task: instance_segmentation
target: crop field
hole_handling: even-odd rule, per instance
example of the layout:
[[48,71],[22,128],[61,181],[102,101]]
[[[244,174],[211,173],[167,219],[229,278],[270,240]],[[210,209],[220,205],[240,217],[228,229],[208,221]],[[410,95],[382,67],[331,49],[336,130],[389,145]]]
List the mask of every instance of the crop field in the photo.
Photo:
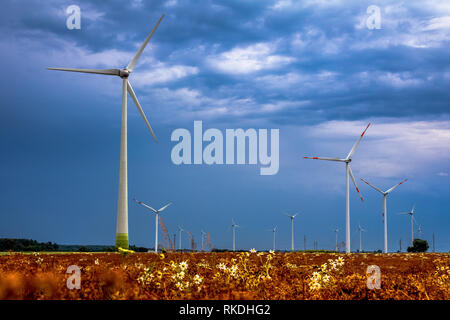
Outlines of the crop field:
[[[417,254],[363,254],[311,253],[249,252],[224,253],[115,253],[29,254],[13,253],[0,255],[0,299],[198,299],[268,299],[272,300],[335,299],[400,299],[405,300],[450,299],[450,254],[433,253]],[[370,265],[379,266],[380,288],[368,288],[368,281],[374,284],[373,273],[365,273]],[[68,268],[71,264],[79,267],[79,288],[69,289],[68,283],[77,285],[76,272],[68,273]]]

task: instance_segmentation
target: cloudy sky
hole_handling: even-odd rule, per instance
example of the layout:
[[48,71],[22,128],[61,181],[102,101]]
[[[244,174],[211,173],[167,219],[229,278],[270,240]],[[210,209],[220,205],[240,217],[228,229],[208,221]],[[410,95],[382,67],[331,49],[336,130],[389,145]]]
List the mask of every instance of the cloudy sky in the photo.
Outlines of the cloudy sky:
[[[115,239],[119,161],[121,81],[115,77],[48,71],[46,67],[121,68],[127,65],[162,14],[166,15],[129,79],[160,142],[154,143],[130,98],[128,123],[129,199],[135,197],[157,208],[173,201],[162,217],[172,238],[179,223],[199,242],[201,229],[210,232],[212,245],[221,249],[232,246],[231,218],[243,227],[237,232],[237,247],[264,249],[271,247],[272,237],[269,228],[278,225],[277,245],[280,250],[290,247],[289,219],[281,214],[300,212],[295,222],[295,248],[303,248],[305,235],[310,249],[317,240],[320,248],[332,249],[335,241],[334,228],[340,228],[339,239],[344,240],[345,214],[345,167],[340,163],[304,160],[305,155],[345,157],[367,124],[372,123],[354,156],[352,167],[365,201],[361,202],[352,187],[350,196],[352,249],[359,247],[358,222],[367,229],[363,239],[364,248],[374,250],[383,247],[381,195],[359,180],[363,178],[385,190],[404,179],[409,179],[388,197],[389,248],[396,251],[402,238],[404,249],[409,238],[409,219],[396,213],[407,211],[416,203],[416,218],[427,241],[435,234],[437,251],[450,250],[449,174],[450,170],[450,4],[447,0],[409,1],[320,0],[124,1],[3,0],[0,7],[3,14],[0,23],[0,57],[2,62],[0,136],[0,237],[19,237],[70,244],[113,244]],[[280,129],[280,167],[276,176],[259,175],[259,165],[174,165],[171,160],[171,133],[179,127],[193,131],[193,120],[202,120],[204,128]],[[151,247],[154,239],[154,216],[131,201],[129,207],[129,243]],[[68,30],[66,8],[77,4],[81,10],[81,29]],[[371,14],[370,5],[380,8],[380,29],[367,27]]]

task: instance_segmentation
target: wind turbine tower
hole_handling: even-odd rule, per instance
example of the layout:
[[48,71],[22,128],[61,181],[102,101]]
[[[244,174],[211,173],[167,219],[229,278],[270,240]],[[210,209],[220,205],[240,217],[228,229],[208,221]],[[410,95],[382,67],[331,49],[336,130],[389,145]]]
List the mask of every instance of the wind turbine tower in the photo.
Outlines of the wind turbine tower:
[[155,253],[157,253],[158,249],[158,228],[159,214],[169,206],[172,204],[170,203],[167,204],[161,208],[157,210],[146,204],[135,199],[134,199],[138,204],[149,209],[155,213]]
[[413,245],[414,235],[413,228],[413,224],[415,220],[414,215],[415,205],[414,205],[411,210],[412,211],[406,212],[401,213],[399,214],[406,215],[410,215],[411,227],[411,248]]
[[336,228],[334,231],[336,235],[336,242],[335,251],[337,252],[339,251],[338,242],[338,235],[339,229]]
[[236,245],[235,247],[236,243],[235,232],[236,227],[241,227],[235,223],[233,219],[232,218],[232,222],[233,238],[233,251],[235,251]]
[[360,245],[359,252],[362,252],[362,232],[366,232],[366,230],[361,227],[360,224],[358,224],[358,228],[360,236]]
[[154,133],[137,98],[133,89],[128,79],[135,67],[140,56],[162,20],[164,16],[163,14],[134,57],[124,69],[86,69],[64,68],[46,68],[50,70],[76,72],[115,76],[119,76],[122,80],[122,104],[121,127],[120,161],[119,176],[119,185],[118,200],[117,215],[116,238],[115,247],[129,248],[128,227],[128,198],[127,155],[127,92],[130,94],[155,141],[157,141]]
[[383,214],[382,212],[384,227],[384,253],[388,253],[388,249],[387,228],[387,210],[386,201],[387,195],[395,189],[400,185],[407,181],[409,179],[406,179],[384,192],[380,189],[374,186],[368,182],[363,179],[360,179],[364,182],[383,195],[382,203],[383,209]]
[[358,145],[363,137],[366,131],[370,125],[370,122],[364,130],[354,145],[345,159],[336,158],[318,157],[303,157],[306,159],[322,160],[331,161],[341,162],[345,163],[346,167],[346,242],[345,240],[346,248],[346,253],[350,253],[351,248],[350,247],[350,211],[349,188],[349,176],[350,176],[355,187],[359,195],[362,202],[364,201],[357,186],[356,181],[352,172],[350,165],[350,163]]
[[179,249],[180,251],[182,246],[181,241],[181,234],[184,230],[182,227],[178,225],[179,239]]
[[206,234],[207,233],[202,230],[201,231],[201,251],[204,251],[204,237]]
[[297,213],[293,215],[285,214],[283,214],[290,218],[291,224],[291,251],[294,251],[294,218],[299,214]]

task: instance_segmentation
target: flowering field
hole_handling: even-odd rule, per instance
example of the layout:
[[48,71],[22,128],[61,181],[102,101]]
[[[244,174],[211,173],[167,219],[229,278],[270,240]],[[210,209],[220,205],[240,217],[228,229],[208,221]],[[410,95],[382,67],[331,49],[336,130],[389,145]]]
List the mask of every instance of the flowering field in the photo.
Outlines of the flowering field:
[[[226,299],[402,299],[450,299],[450,255],[433,253],[419,254],[344,254],[322,253],[260,253],[253,251],[247,252],[225,253],[125,253],[22,254],[13,253],[0,256],[0,299]],[[368,289],[366,269],[370,264],[379,266],[381,273],[381,289]],[[67,283],[72,274],[67,273],[67,269],[71,264],[80,267],[80,289],[68,289]]]

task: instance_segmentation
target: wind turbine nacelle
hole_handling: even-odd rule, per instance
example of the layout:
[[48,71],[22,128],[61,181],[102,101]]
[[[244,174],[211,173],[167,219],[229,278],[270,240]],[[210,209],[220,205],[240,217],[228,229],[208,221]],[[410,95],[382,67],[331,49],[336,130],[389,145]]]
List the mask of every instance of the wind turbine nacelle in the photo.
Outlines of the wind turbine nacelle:
[[130,71],[126,70],[128,69],[124,69],[119,71],[119,76],[122,78],[128,78],[130,74]]

